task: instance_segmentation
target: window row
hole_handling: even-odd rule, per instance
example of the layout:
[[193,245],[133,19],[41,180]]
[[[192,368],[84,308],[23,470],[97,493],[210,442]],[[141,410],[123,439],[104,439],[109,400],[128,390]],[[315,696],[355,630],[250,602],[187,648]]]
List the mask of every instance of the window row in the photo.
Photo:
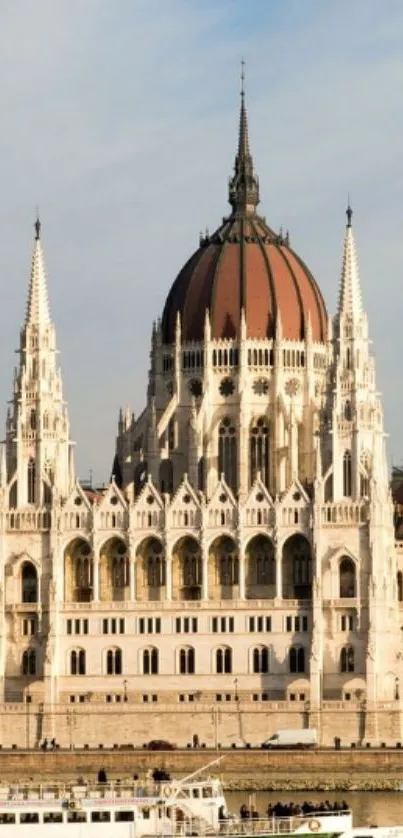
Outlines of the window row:
[[[264,645],[252,649],[250,655],[250,672],[256,674],[265,674],[270,673],[270,649]],[[177,654],[177,673],[184,675],[196,673],[196,650],[192,647],[186,647],[179,650]],[[292,646],[288,652],[288,672],[293,673],[306,673],[308,657],[305,647]],[[141,652],[141,659],[142,675],[155,675],[160,674],[160,657],[158,648],[152,647]],[[216,650],[214,656],[214,662],[215,674],[231,674],[233,670],[233,650],[229,647],[223,647]],[[123,655],[121,649],[117,648],[108,650],[105,655],[105,665],[104,670],[106,675],[123,675]],[[87,675],[86,651],[82,649],[71,650],[69,661],[69,671],[71,675]],[[339,660],[339,668],[341,673],[351,673],[356,671],[355,660],[355,651],[353,646],[346,646],[341,649]],[[38,660],[36,650],[30,649],[24,651],[22,658],[22,675],[27,676],[33,676],[37,674],[37,666]]]

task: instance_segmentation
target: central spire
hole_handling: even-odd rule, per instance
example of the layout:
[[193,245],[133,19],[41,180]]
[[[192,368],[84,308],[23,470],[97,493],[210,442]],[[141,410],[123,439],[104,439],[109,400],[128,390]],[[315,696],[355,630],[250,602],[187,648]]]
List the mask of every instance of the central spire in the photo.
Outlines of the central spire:
[[251,215],[255,213],[259,200],[259,183],[253,167],[253,161],[249,145],[247,112],[245,98],[245,62],[241,61],[241,100],[238,145],[238,151],[235,159],[234,174],[229,181],[229,202],[235,215]]

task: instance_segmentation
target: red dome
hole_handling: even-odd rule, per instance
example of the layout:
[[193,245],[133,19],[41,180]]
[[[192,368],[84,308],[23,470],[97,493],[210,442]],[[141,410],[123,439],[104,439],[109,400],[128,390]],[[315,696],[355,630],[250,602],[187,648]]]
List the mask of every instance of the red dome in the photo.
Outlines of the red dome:
[[327,312],[322,296],[315,280],[306,266],[290,247],[288,239],[274,233],[255,212],[259,201],[259,183],[254,171],[249,145],[246,109],[242,91],[238,148],[233,176],[229,185],[229,201],[232,207],[232,214],[213,235],[202,239],[199,248],[185,265],[175,281],[167,298],[162,319],[162,336],[164,344],[174,343],[177,312],[181,315],[182,341],[201,341],[203,337],[205,313],[209,309],[212,339],[239,338],[242,309],[246,318],[247,338],[274,338],[279,317],[281,319],[283,338],[297,341],[304,340],[309,317],[311,322],[313,340],[324,342],[327,336]]
[[289,246],[288,241],[277,235],[267,227],[262,219],[255,215],[247,218],[229,218],[216,233],[202,241],[201,245],[182,269],[173,285],[166,301],[162,319],[162,334],[164,343],[173,343],[177,312],[181,314],[182,341],[199,341],[203,339],[205,311],[209,309],[212,339],[239,338],[242,308],[245,312],[248,338],[274,338],[277,320],[280,315],[284,339],[304,340],[309,315],[311,321],[313,340],[325,342],[327,334],[327,314],[324,301],[315,279],[302,261]]

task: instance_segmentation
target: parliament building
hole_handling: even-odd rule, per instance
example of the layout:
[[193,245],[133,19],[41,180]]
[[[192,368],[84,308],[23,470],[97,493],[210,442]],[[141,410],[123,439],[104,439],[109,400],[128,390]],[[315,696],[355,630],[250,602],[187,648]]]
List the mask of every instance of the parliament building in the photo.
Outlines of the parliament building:
[[50,313],[40,221],[36,225],[27,305],[0,463],[0,743],[33,746],[46,736],[56,736],[62,746],[138,744],[160,737],[185,746],[195,733],[206,745],[258,744],[277,728],[316,726],[325,745],[338,735],[356,742],[403,739],[401,696],[403,672],[403,552],[395,538],[394,513],[385,448],[385,430],[360,279],[351,207],[347,208],[337,312],[330,318],[318,283],[285,234],[273,231],[260,211],[260,188],[250,149],[245,95],[242,91],[238,142],[233,173],[229,182],[229,212],[213,234],[205,234],[168,291],[163,311],[153,325],[145,410],[136,418],[128,408],[120,412],[111,481],[103,490],[82,485],[76,477],[67,406],[64,398],[55,329]]

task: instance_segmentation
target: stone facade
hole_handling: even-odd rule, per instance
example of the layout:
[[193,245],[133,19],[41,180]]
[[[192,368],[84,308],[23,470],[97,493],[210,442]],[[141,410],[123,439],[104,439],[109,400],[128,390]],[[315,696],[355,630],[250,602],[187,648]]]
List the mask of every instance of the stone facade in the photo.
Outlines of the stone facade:
[[[12,730],[3,724],[3,741],[29,742],[56,732],[65,740],[98,743],[168,736],[184,745],[196,731],[208,742],[259,741],[277,727],[318,725],[324,743],[340,733],[341,724],[353,740],[400,739],[402,659],[401,618],[403,556],[395,544],[382,412],[361,291],[351,214],[348,208],[338,310],[324,338],[303,308],[304,333],[285,337],[279,308],[273,336],[254,338],[247,307],[242,305],[238,335],[214,337],[209,308],[205,308],[203,338],[184,340],[182,314],[176,315],[174,341],[168,344],[160,321],[153,328],[146,410],[137,420],[128,409],[120,412],[114,471],[109,487],[101,491],[85,489],[75,478],[72,446],[57,357],[54,327],[50,319],[39,220],[36,229],[26,320],[21,331],[19,360],[0,464],[0,555],[4,574],[0,586],[0,680],[3,705],[19,722]],[[255,219],[258,192],[247,140],[245,103],[242,98],[240,143],[230,193],[233,223],[238,225],[242,251],[253,240],[241,231]],[[283,256],[290,244],[267,229],[268,248],[274,242]]]

